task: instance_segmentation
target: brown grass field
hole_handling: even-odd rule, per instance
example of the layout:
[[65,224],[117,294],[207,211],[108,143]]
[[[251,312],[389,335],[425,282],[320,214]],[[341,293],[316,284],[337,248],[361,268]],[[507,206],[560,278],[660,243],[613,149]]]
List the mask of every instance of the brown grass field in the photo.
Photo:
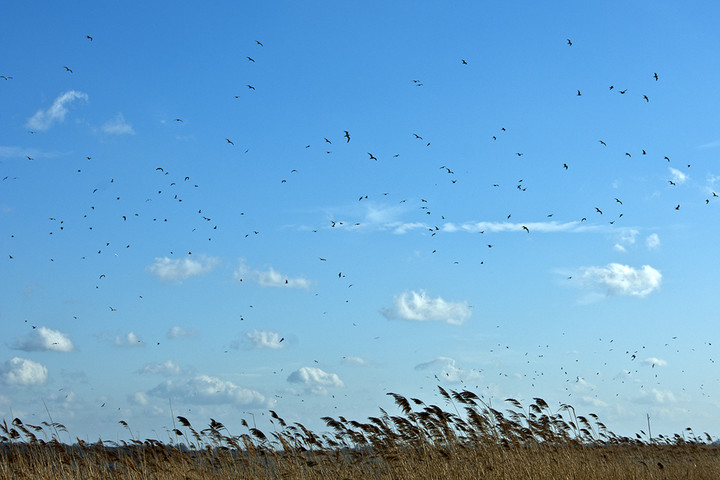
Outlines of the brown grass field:
[[242,421],[249,433],[231,436],[223,424],[212,419],[209,426],[198,431],[185,417],[177,417],[178,427],[172,431],[177,440],[168,444],[155,440],[87,443],[79,439],[73,446],[59,442],[59,433],[66,428],[60,423],[27,424],[18,419],[0,424],[0,479],[245,479],[631,479],[720,479],[720,446],[713,445],[708,434],[700,438],[690,431],[670,437],[659,436],[650,438],[644,431],[632,438],[618,436],[610,432],[596,415],[578,416],[572,406],[564,405],[554,413],[543,399],[538,398],[526,409],[514,399],[506,399],[511,407],[503,413],[489,406],[470,391],[448,391],[438,386],[451,411],[391,393],[402,414],[397,416],[380,409],[381,414],[362,423],[344,418],[323,417],[330,433],[316,434],[298,423],[288,424],[274,412],[269,411],[277,430],[268,435]]

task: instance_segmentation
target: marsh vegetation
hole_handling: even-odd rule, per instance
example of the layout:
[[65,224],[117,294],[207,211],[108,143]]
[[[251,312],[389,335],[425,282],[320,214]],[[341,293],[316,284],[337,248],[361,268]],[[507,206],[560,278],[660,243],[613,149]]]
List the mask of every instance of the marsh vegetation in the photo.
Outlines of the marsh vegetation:
[[[246,433],[234,435],[221,422],[211,419],[207,427],[198,429],[184,416],[175,417],[176,427],[170,432],[167,443],[154,439],[88,443],[79,439],[72,446],[60,440],[68,432],[62,424],[54,422],[30,425],[17,418],[0,424],[0,479],[62,479],[79,478],[166,479],[237,478],[356,479],[429,479],[452,478],[525,479],[575,478],[580,479],[639,479],[720,478],[720,449],[706,432],[699,436],[690,430],[670,437],[640,432],[632,438],[613,434],[595,414],[579,415],[571,405],[563,405],[555,411],[539,397],[526,407],[514,399],[507,399],[504,411],[497,410],[470,391],[450,391],[438,387],[447,407],[425,404],[422,400],[391,393],[400,413],[393,414],[381,409],[379,415],[360,422],[342,417],[322,417],[329,430],[317,434],[298,423],[288,423],[274,411],[270,411],[274,432],[264,432],[242,420]],[[131,431],[125,420],[120,424]]]

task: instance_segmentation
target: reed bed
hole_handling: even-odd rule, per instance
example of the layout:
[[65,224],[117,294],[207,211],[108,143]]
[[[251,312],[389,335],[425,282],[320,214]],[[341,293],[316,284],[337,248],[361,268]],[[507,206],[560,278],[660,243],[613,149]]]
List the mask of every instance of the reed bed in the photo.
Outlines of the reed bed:
[[248,433],[233,436],[222,423],[210,418],[209,427],[198,430],[184,417],[176,417],[179,425],[171,433],[177,439],[167,444],[155,439],[88,443],[79,439],[71,446],[60,441],[59,432],[67,429],[60,423],[27,424],[18,419],[0,424],[0,479],[255,479],[590,479],[720,479],[720,449],[708,434],[699,437],[689,430],[682,435],[649,437],[643,432],[633,438],[615,435],[593,414],[581,416],[568,404],[553,412],[544,400],[537,398],[526,408],[513,398],[505,401],[511,407],[502,412],[488,405],[472,392],[447,390],[438,387],[450,411],[390,392],[401,414],[392,415],[381,408],[379,416],[360,422],[342,417],[323,417],[329,431],[321,434],[314,433],[299,423],[289,424],[274,411],[269,411],[277,430],[267,434],[242,422]]

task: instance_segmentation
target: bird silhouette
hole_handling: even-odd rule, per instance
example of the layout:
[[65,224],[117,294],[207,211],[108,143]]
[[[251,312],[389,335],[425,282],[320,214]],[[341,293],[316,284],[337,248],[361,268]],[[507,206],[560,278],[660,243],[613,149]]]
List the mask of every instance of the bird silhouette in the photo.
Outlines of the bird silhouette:
[[573,44],[571,40],[569,39],[567,39],[567,42],[568,46],[572,46]]
[[348,144],[350,140],[350,136],[348,131],[344,131],[344,138],[348,139],[347,140],[347,142]]
[[88,40],[93,41],[93,37],[89,35],[86,35],[86,39],[90,39]]
[[64,67],[66,71],[66,72],[73,73],[73,72],[69,67],[65,66]]
[[655,74],[654,72],[653,77],[657,82],[659,79],[658,74],[656,73]]
[[256,44],[262,47],[263,45],[264,47],[263,43],[260,43],[262,42],[256,40]]
[[467,65],[467,64],[466,60],[462,59],[461,60],[463,65]]
[[372,154],[368,152],[368,154],[370,157],[370,159],[375,160],[377,161],[378,159]]
[[255,60],[252,58],[248,56],[246,58],[250,61],[254,63],[255,63]]
[[601,214],[603,214],[603,212],[597,207],[596,206],[596,211]]
[[234,146],[234,144],[230,139],[226,138],[225,139],[227,142],[228,143]]
[[255,87],[249,84],[245,85],[249,88],[247,89],[254,90],[255,90]]

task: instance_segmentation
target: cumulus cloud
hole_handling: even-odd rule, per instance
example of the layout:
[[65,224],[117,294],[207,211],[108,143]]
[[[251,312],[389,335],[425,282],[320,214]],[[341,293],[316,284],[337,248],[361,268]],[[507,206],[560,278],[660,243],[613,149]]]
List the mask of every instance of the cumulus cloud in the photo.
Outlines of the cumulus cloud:
[[43,365],[34,361],[18,357],[14,357],[0,366],[0,377],[6,384],[13,385],[40,385],[46,382],[48,378],[48,369]]
[[194,337],[199,335],[198,331],[192,328],[186,328],[178,326],[172,326],[167,333],[167,337],[170,339],[174,339],[186,337]]
[[126,122],[122,113],[118,113],[113,119],[106,122],[102,127],[102,131],[109,134],[116,135],[120,135],[127,134],[134,135],[135,132],[131,125]]
[[644,296],[659,288],[662,278],[661,272],[647,265],[645,265],[638,270],[629,266],[615,263],[611,263],[604,267],[589,267],[584,270],[581,275],[582,281],[587,285],[607,291],[607,295],[625,295]]
[[149,394],[162,398],[181,398],[189,402],[200,404],[231,404],[246,407],[252,407],[265,408],[273,405],[274,401],[268,399],[257,391],[241,387],[229,381],[225,381],[219,378],[206,375],[199,375],[189,379],[165,381],[151,390]]
[[687,179],[688,178],[686,174],[685,174],[679,170],[671,167],[669,167],[669,169],[672,179],[673,182],[677,184],[684,183]]
[[17,341],[14,347],[16,349],[26,351],[46,351],[69,352],[74,350],[74,346],[66,334],[48,328],[43,326],[33,330],[29,335],[24,338]]
[[419,364],[415,366],[415,370],[420,371],[424,370],[429,371],[438,377],[446,381],[453,383],[478,379],[482,376],[480,373],[474,370],[466,370],[457,366],[455,359],[440,356],[430,361]]
[[280,349],[284,347],[281,342],[285,339],[277,332],[266,330],[253,330],[255,331],[246,333],[247,338],[249,339],[253,347],[258,348]]
[[220,263],[216,257],[202,256],[195,258],[188,257],[181,259],[173,259],[166,257],[156,257],[154,263],[148,267],[148,271],[163,282],[178,282],[194,276],[204,274],[210,271]]
[[653,233],[646,238],[646,245],[648,249],[653,249],[657,248],[660,244],[660,240],[658,234],[654,233]]
[[48,109],[44,110],[40,109],[27,121],[26,125],[29,129],[42,131],[49,129],[54,123],[63,121],[68,111],[68,107],[77,99],[88,101],[88,94],[74,90],[70,90],[62,94],[54,100],[53,104]]
[[145,346],[144,342],[138,335],[131,331],[124,336],[116,336],[114,340],[114,344],[118,346],[125,347],[138,347]]
[[414,321],[439,321],[455,325],[460,325],[471,316],[471,309],[466,302],[450,302],[445,300],[440,297],[434,298],[430,298],[425,291],[411,291],[400,294],[394,297],[394,307],[389,309],[385,308],[380,311],[387,319],[397,318]]
[[292,278],[278,272],[271,267],[266,271],[258,270],[249,268],[243,261],[234,272],[234,276],[236,280],[242,281],[246,279],[254,281],[262,286],[271,287],[281,287],[306,289],[310,287],[310,281],[302,277]]
[[303,367],[289,374],[287,382],[302,384],[313,393],[323,395],[327,393],[326,387],[343,387],[344,384],[337,374],[332,373],[328,373],[319,368],[311,367]]
[[143,374],[175,375],[183,374],[183,371],[178,364],[171,360],[168,360],[162,363],[149,363],[139,370],[138,369],[138,373]]

